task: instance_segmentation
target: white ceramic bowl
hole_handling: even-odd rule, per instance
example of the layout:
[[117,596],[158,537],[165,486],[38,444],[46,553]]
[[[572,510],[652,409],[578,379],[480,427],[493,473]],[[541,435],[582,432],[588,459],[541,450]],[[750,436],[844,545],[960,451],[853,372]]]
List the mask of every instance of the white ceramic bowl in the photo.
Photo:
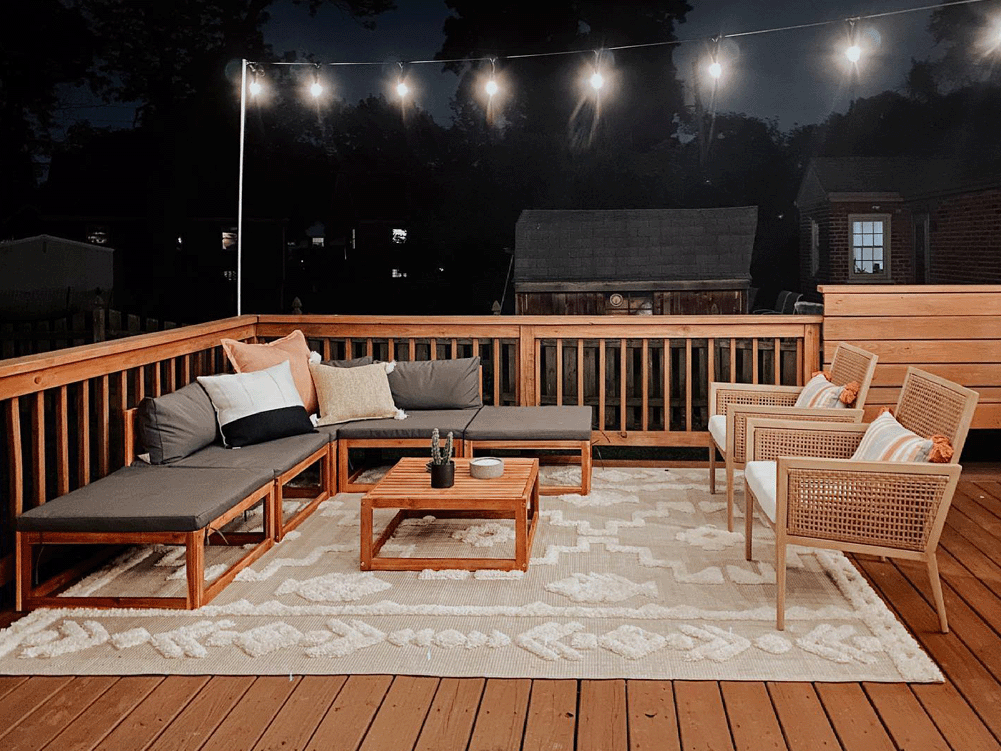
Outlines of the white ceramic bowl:
[[483,457],[470,460],[470,474],[473,478],[480,479],[492,479],[503,475],[504,465],[503,460],[499,458],[489,457]]

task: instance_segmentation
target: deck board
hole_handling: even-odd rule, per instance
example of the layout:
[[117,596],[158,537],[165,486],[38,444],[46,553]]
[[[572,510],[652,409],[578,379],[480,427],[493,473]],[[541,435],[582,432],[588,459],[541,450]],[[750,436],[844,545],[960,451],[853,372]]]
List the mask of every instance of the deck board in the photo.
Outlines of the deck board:
[[[945,684],[817,683],[678,681],[610,681],[417,678],[387,675],[276,677],[174,676],[0,677],[0,747],[75,751],[107,749],[253,748],[257,751],[416,749],[426,751],[517,749],[521,751],[602,749],[739,751],[743,749],[877,751],[905,748],[921,751],[1001,751],[1001,495],[1001,473],[994,471],[962,481],[942,535],[939,559],[952,633],[940,634],[926,573],[920,564],[859,558],[855,564],[943,670]],[[0,613],[0,628],[10,624],[17,616],[9,611]]]

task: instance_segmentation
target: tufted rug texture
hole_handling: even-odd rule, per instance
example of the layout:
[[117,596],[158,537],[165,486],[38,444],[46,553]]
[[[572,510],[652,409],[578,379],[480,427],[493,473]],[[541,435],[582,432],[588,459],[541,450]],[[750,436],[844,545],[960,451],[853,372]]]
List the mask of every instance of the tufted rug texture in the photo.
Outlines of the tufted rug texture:
[[[358,568],[358,495],[342,494],[330,500],[208,605],[193,612],[68,609],[35,611],[0,633],[0,674],[191,674],[275,675],[381,673],[446,676],[804,681],[942,681],[940,671],[851,564],[838,552],[793,548],[789,555],[786,631],[776,632],[772,532],[759,522],[755,534],[755,562],[744,561],[742,519],[735,533],[726,532],[724,494],[709,495],[705,469],[595,468],[592,494],[545,497],[528,572],[360,572]],[[512,556],[514,527],[508,522],[427,518],[405,522],[385,548],[394,555]],[[109,594],[180,593],[185,585],[183,550],[166,545],[132,549],[70,591]],[[207,578],[218,576],[231,552],[217,547],[207,552]],[[573,483],[574,467],[546,468],[543,475]],[[376,520],[377,529],[391,518],[388,512]],[[738,489],[738,515],[744,502]]]

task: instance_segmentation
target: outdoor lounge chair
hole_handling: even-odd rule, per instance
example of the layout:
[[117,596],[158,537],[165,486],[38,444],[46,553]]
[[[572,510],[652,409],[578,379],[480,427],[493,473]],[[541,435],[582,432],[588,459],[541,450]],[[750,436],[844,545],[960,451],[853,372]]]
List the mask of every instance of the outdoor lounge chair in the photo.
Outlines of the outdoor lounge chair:
[[794,406],[804,387],[720,382],[710,382],[709,397],[709,477],[710,493],[715,494],[716,450],[720,452],[725,462],[727,489],[727,522],[729,532],[734,530],[734,471],[744,467],[746,451],[746,420],[751,416],[817,421],[815,420],[861,423],[866,398],[878,359],[875,354],[843,342],[837,345],[830,368],[830,381],[839,387],[852,382],[859,383],[857,396],[852,409],[819,409]]
[[939,434],[948,438],[954,450],[949,463],[886,461],[864,462],[851,459],[869,426],[865,424],[822,423],[753,418],[748,421],[748,462],[744,471],[747,502],[745,550],[747,561],[752,559],[753,512],[755,504],[775,531],[777,602],[777,629],[783,630],[786,577],[786,547],[791,544],[925,561],[943,633],[949,632],[936,557],[937,544],[962,470],[958,463],[978,399],[977,392],[912,367],[907,372],[894,413],[899,424],[925,439]]

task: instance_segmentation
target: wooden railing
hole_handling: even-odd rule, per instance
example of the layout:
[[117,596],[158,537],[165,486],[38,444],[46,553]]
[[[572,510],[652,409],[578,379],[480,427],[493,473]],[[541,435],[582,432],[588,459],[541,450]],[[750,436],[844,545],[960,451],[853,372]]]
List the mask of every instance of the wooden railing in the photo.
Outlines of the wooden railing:
[[636,446],[706,446],[708,381],[802,383],[819,364],[820,316],[614,317],[463,317],[245,316],[118,340],[0,361],[0,403],[5,427],[0,447],[5,457],[0,542],[0,584],[12,579],[12,519],[23,511],[108,474],[122,465],[121,415],[147,396],[170,392],[198,376],[227,370],[219,339],[270,340],[300,328],[325,359],[371,354],[380,359],[417,360],[480,356],[483,364],[484,398],[487,404],[586,404],[594,407],[594,440],[605,444]]
[[866,403],[866,419],[871,419],[880,407],[895,405],[907,366],[921,368],[976,390],[980,396],[972,428],[1001,428],[1001,285],[851,285],[819,287],[825,300],[824,325],[825,357],[828,361],[838,342],[847,341],[876,353],[879,359]]

